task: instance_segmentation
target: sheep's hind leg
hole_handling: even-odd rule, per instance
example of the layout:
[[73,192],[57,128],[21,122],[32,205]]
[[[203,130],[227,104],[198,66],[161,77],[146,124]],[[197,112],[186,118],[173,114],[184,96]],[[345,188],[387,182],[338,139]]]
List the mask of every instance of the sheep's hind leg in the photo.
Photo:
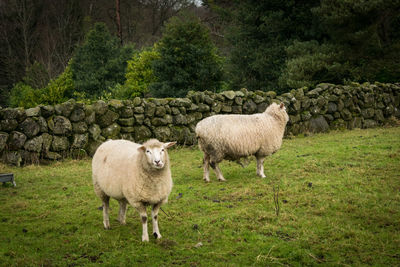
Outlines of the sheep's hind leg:
[[105,195],[105,196],[102,197],[103,207],[103,220],[104,228],[106,229],[110,229],[109,214],[109,201],[110,197]]
[[209,164],[211,165],[211,166],[214,170],[216,174],[218,180],[221,181],[226,181],[226,180],[223,176],[222,172],[219,167],[218,164],[218,163],[213,162]]
[[203,166],[203,178],[206,182],[210,182],[209,175],[210,156],[206,153],[204,153]]
[[159,231],[158,224],[158,213],[162,203],[161,202],[156,204],[154,204],[152,210],[152,218],[153,232],[153,236],[158,239],[160,239],[162,237]]
[[261,177],[261,178],[265,178],[266,177],[264,173],[264,167],[263,165],[265,157],[263,157],[257,156],[257,175]]
[[121,224],[125,225],[126,223],[126,217],[127,205],[127,201],[124,199],[120,200],[119,201],[119,213],[118,220]]

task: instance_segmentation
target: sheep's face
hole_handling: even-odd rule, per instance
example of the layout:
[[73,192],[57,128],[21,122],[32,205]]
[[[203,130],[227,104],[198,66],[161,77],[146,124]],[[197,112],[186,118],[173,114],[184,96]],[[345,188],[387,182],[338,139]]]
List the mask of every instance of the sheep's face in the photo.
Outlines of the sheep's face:
[[289,117],[287,113],[286,108],[284,104],[285,103],[281,103],[279,107],[279,109],[286,123],[287,122],[289,121]]
[[270,115],[280,120],[283,120],[285,124],[288,122],[289,118],[284,103],[282,103],[279,105],[275,103],[272,103],[266,110],[265,112]]
[[163,143],[159,142],[158,141],[157,145],[147,144],[143,144],[143,146],[139,147],[139,151],[140,149],[145,155],[148,165],[155,169],[160,169],[164,168],[165,165],[167,160],[167,153],[166,149],[174,145],[176,142]]

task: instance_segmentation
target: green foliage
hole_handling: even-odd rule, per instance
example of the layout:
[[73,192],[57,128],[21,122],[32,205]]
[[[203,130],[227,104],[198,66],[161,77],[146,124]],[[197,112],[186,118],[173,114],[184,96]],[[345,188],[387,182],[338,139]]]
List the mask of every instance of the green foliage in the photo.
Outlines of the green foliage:
[[120,48],[118,39],[110,34],[105,24],[101,23],[96,23],[91,31],[88,32],[84,44],[78,48],[72,62],[71,66],[73,75],[73,79],[77,90],[93,97],[99,96],[103,92],[114,86],[118,83],[123,84],[125,80],[126,61],[132,56],[133,48],[128,46]]
[[[395,82],[400,79],[399,57],[400,51],[400,2],[376,0],[368,1],[344,0],[302,1],[253,1],[249,0],[228,2],[223,0],[204,1],[220,14],[222,18],[230,23],[226,35],[227,39],[232,47],[229,53],[227,69],[229,79],[234,88],[246,87],[253,90],[274,90],[280,92],[286,91],[293,87],[307,85],[311,86],[321,82],[343,83],[348,80],[362,82],[366,81]],[[297,54],[293,56],[292,50],[299,50]]]
[[[311,12],[311,8],[317,5],[320,1],[304,1],[300,3],[293,1],[256,1],[246,0],[244,1],[234,1],[230,9],[219,10],[219,12],[224,14],[223,17],[230,21],[231,25],[227,30],[226,37],[232,47],[230,53],[227,63],[228,78],[234,86],[233,89],[238,89],[242,87],[246,87],[251,90],[277,90],[279,78],[286,61],[285,48],[295,40],[306,40],[310,38],[318,38],[318,32],[315,25],[310,25]],[[225,1],[214,1],[218,3]]]
[[72,73],[70,64],[69,63],[64,72],[59,75],[56,79],[50,80],[46,87],[42,88],[34,89],[29,85],[21,82],[17,84],[12,88],[10,96],[10,105],[14,107],[18,106],[28,108],[36,106],[40,104],[48,104],[52,105],[64,102],[73,96],[74,87],[74,83],[72,77]]
[[[101,200],[94,194],[91,173],[91,160],[67,160],[43,166],[11,167],[0,164],[0,173],[15,173],[17,188],[0,185],[0,262],[5,266],[176,266],[397,266],[399,262],[400,232],[400,178],[400,127],[346,131],[284,139],[282,147],[277,153],[266,158],[265,162],[267,179],[256,177],[256,164],[254,159],[245,169],[233,162],[223,161],[220,166],[228,181],[224,183],[219,183],[211,169],[211,183],[205,183],[202,178],[202,153],[196,148],[177,148],[169,150],[174,186],[167,202],[162,208],[169,216],[160,211],[158,219],[162,238],[156,241],[153,237],[146,245],[141,242],[142,223],[136,209],[128,207],[126,225],[121,225],[116,219],[118,215],[118,201],[110,199],[110,216],[111,230],[103,230]],[[280,216],[275,213],[273,188],[279,187]],[[150,235],[151,229],[150,209],[148,209]]]
[[11,89],[9,101],[10,102],[10,106],[15,107],[21,107],[28,108],[36,106],[40,104],[40,100],[41,90],[39,89],[34,89],[30,86],[22,82],[19,82]]
[[51,104],[52,105],[66,101],[71,97],[74,90],[74,84],[72,75],[71,64],[68,65],[62,74],[61,74],[55,79],[50,81],[47,87],[43,88],[42,91],[41,103]]
[[164,34],[157,47],[160,58],[155,60],[153,64],[154,74],[158,80],[151,85],[151,91],[154,96],[161,97],[173,96],[180,97],[185,96],[189,90],[198,91],[211,90],[215,91],[220,89],[222,76],[222,60],[217,54],[216,48],[211,41],[208,29],[196,18],[189,15],[184,17],[175,17],[170,20],[166,26]]
[[312,87],[320,83],[325,82],[339,84],[343,83],[344,79],[349,79],[355,75],[351,75],[352,70],[348,63],[342,63],[338,61],[340,59],[341,53],[340,49],[332,45],[326,44],[319,45],[317,41],[310,41],[308,42],[294,42],[293,45],[287,47],[286,51],[287,55],[286,67],[280,77],[281,87],[286,88]]
[[40,63],[36,61],[26,69],[25,75],[22,80],[26,84],[35,89],[39,89],[45,87],[49,80],[49,75],[45,67]]
[[367,1],[359,1],[323,0],[319,7],[313,10],[314,16],[318,16],[321,20],[321,29],[327,33],[329,37],[326,42],[342,50],[343,57],[340,59],[342,63],[347,62],[353,70],[354,75],[349,78],[354,81],[368,81],[395,82],[399,80],[400,76],[400,69],[398,69],[400,49],[400,1],[383,1],[379,0]]
[[127,62],[126,80],[124,85],[119,87],[119,90],[117,90],[116,96],[121,97],[121,99],[125,99],[143,95],[149,92],[148,88],[150,84],[156,82],[156,77],[153,71],[152,65],[154,61],[160,59],[160,55],[154,46],[152,49],[145,49],[139,53],[135,53],[132,59]]

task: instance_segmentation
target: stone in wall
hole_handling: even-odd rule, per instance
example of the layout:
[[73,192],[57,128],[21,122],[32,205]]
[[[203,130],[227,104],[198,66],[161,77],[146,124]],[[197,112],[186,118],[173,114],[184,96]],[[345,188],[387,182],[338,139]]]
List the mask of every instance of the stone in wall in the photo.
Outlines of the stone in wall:
[[0,132],[0,152],[1,152],[5,149],[7,142],[9,134],[4,132]]
[[69,149],[69,145],[70,145],[67,137],[63,136],[53,136],[53,139],[51,145],[51,150],[56,152],[65,151]]
[[8,139],[8,150],[18,150],[22,148],[24,146],[25,142],[27,139],[26,135],[20,132],[16,131],[12,131],[9,136]]
[[24,147],[25,150],[33,152],[41,152],[43,143],[43,137],[41,136],[37,136],[25,142]]
[[31,138],[37,135],[40,131],[40,126],[33,118],[29,117],[23,121],[19,126],[19,130],[25,134],[28,138]]
[[70,121],[70,120],[63,116],[53,116],[55,117],[50,117],[47,123],[48,123],[48,126],[51,132],[57,135],[64,135],[69,134],[72,130],[72,125]]

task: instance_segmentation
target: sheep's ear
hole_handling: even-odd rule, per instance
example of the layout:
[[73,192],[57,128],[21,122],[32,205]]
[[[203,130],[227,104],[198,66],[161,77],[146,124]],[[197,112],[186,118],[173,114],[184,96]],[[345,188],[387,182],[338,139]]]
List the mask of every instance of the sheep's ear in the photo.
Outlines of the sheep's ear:
[[146,151],[146,147],[142,145],[143,146],[138,147],[138,151],[141,152],[141,151],[145,152]]
[[280,105],[281,110],[283,107],[284,109],[284,105],[283,101]]
[[176,144],[176,141],[172,142],[164,143],[164,148],[169,148]]

